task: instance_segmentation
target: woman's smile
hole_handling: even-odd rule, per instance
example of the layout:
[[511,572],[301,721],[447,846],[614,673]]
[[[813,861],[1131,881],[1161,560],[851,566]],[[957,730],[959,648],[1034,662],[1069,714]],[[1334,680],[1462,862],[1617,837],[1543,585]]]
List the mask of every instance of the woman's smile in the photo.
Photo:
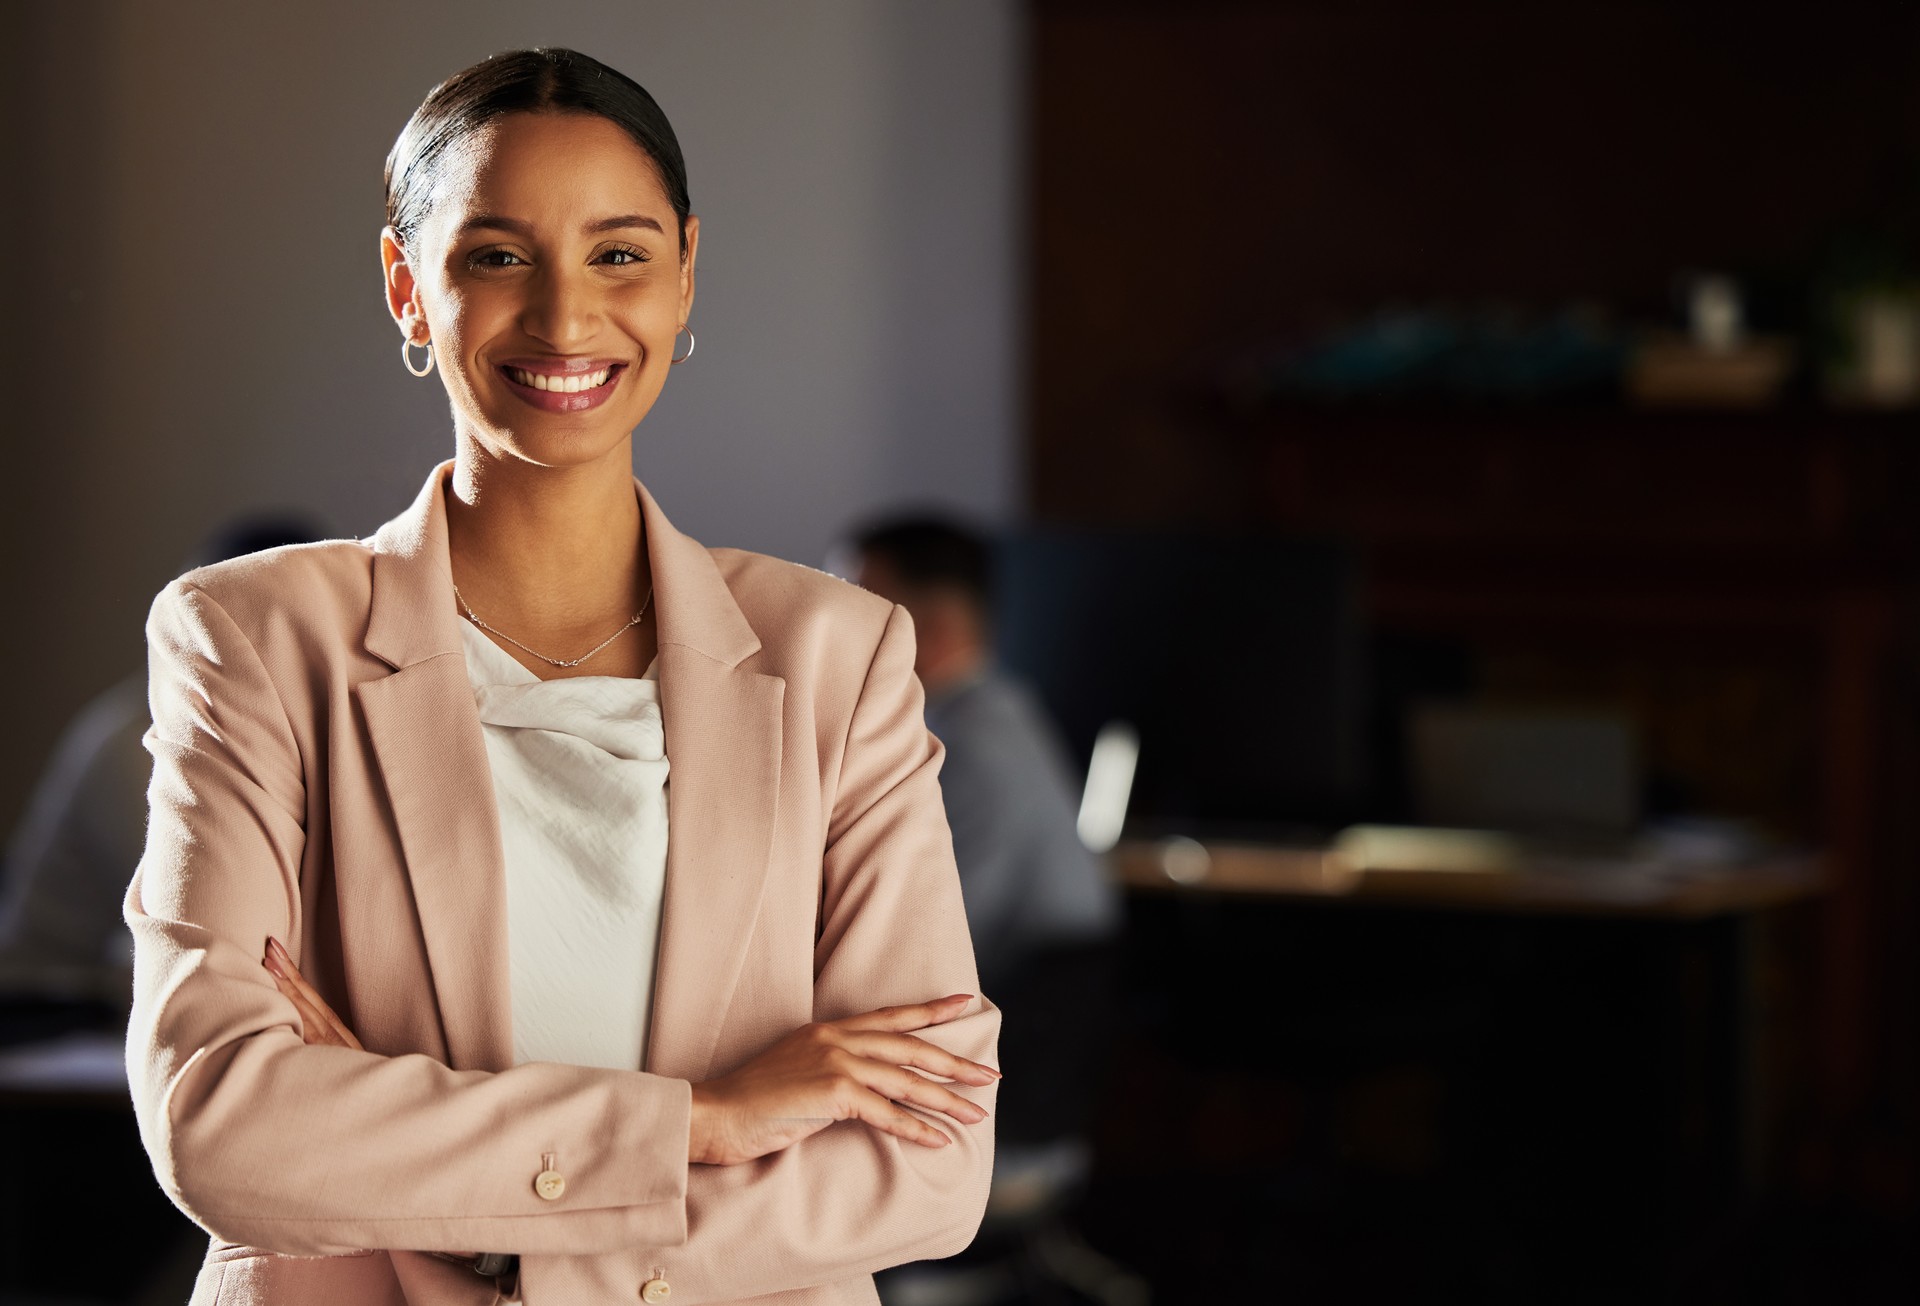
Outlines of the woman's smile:
[[599,407],[613,395],[628,364],[602,359],[580,358],[576,359],[517,359],[498,365],[496,371],[506,380],[508,391],[532,407],[551,412],[579,412]]

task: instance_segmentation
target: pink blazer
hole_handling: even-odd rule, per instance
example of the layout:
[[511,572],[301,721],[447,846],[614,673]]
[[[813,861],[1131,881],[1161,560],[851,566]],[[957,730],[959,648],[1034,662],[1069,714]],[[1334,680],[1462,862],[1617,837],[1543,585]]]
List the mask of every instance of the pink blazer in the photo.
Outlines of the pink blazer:
[[[729,1071],[802,1024],[978,988],[938,779],[942,748],[925,729],[906,612],[821,572],[738,550],[708,549],[676,531],[637,481],[656,596],[660,688],[671,769],[666,890],[646,1073],[512,1061],[503,864],[488,763],[461,650],[449,565],[441,464],[409,509],[368,539],[285,548],[190,573],[160,594],[149,618],[153,775],[148,843],[125,904],[137,951],[128,1061],[138,1120],[159,1180],[182,1209],[214,1235],[194,1303],[493,1303],[492,1284],[425,1251],[519,1252],[523,1300],[536,1306],[639,1302],[642,1285],[664,1279],[672,1306],[756,1298],[795,1303],[873,1302],[872,1269],[955,1252],[970,1241],[984,1209],[992,1158],[991,1128],[935,1119],[956,1143],[931,1149],[844,1121],[759,1162],[727,1167],[688,1164],[690,1084]],[[304,1046],[296,1013],[259,964],[267,935],[279,936],[368,1050]],[[993,1065],[1000,1012],[982,997],[926,1038]],[[536,1192],[536,1175],[560,1173],[564,1192]],[[953,1086],[991,1112],[993,1089]]]

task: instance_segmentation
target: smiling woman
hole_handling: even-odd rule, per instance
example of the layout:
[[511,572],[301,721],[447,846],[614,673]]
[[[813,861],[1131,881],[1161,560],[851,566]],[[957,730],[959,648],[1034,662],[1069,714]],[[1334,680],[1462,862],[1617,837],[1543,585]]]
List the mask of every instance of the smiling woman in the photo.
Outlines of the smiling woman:
[[971,1240],[988,1191],[998,1009],[979,995],[906,616],[891,604],[820,573],[740,550],[708,549],[675,530],[633,470],[633,442],[689,332],[700,231],[672,127],[640,86],[577,52],[538,49],[497,56],[442,83],[413,116],[388,159],[383,284],[411,371],[438,374],[451,402],[455,456],[432,470],[413,505],[370,538],[276,550],[187,574],[158,596],[149,623],[154,774],[147,848],[126,901],[137,949],[129,1063],[143,1135],[163,1186],[214,1237],[195,1302],[708,1302],[786,1293],[790,1302],[872,1302],[871,1270],[957,1250]]

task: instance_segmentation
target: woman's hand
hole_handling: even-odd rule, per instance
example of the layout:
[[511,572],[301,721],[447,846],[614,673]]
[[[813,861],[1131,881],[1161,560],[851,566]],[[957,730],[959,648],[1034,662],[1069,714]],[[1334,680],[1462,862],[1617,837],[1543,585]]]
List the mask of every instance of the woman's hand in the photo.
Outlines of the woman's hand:
[[269,937],[262,964],[274,978],[277,987],[295,1005],[301,1017],[303,1042],[310,1045],[331,1045],[363,1050],[362,1044],[319,994],[301,975],[289,954],[277,940]]
[[903,1103],[939,1112],[970,1125],[986,1119],[984,1110],[918,1071],[982,1087],[1000,1079],[999,1071],[958,1056],[909,1033],[959,1016],[972,995],[958,994],[932,1002],[885,1008],[839,1020],[805,1025],[730,1074],[693,1086],[689,1159],[708,1164],[736,1164],[778,1151],[838,1120],[854,1119],[912,1142],[938,1147],[951,1143],[943,1132],[895,1104]]

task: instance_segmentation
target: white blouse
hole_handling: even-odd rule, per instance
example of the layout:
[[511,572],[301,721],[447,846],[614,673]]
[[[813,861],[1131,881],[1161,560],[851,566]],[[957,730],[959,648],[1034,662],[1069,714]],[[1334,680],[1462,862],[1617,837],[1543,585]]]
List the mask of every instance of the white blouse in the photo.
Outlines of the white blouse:
[[668,769],[655,666],[641,678],[588,676],[542,681],[464,619],[460,624],[468,673],[483,729],[500,819],[506,873],[514,1061],[541,1061],[643,1070],[665,874]]

